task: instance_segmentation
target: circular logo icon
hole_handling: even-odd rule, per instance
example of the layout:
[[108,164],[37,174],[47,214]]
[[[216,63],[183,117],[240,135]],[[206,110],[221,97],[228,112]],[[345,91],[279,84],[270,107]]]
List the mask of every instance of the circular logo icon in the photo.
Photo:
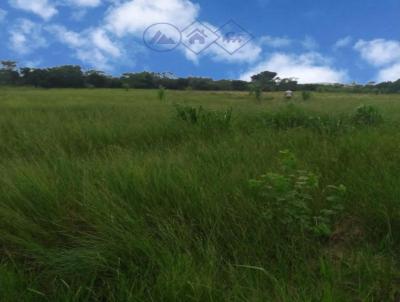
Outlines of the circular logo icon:
[[167,23],[158,23],[150,26],[144,31],[143,38],[145,45],[149,48],[154,51],[161,52],[165,52],[173,50],[181,43],[182,36],[180,30],[175,26],[171,24]]

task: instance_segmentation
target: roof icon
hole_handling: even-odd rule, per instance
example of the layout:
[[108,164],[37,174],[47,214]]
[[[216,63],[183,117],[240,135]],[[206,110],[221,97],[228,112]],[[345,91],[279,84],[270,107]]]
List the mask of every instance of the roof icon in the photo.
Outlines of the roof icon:
[[204,24],[198,21],[196,21],[190,25],[182,31],[182,44],[188,48],[191,51],[196,54],[198,54],[206,49],[214,43],[219,37],[215,32]]
[[204,29],[202,30],[201,30],[197,28],[194,30],[189,34],[187,36],[189,39],[189,43],[192,44],[198,43],[201,44],[205,44],[206,38],[208,37],[206,33],[205,35]]

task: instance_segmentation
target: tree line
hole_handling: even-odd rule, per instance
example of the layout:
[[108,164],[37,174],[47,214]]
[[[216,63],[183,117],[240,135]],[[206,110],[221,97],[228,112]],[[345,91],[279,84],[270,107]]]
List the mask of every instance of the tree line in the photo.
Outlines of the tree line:
[[176,77],[170,73],[159,73],[149,72],[125,73],[118,77],[112,76],[97,70],[91,70],[85,71],[79,66],[73,65],[69,65],[47,68],[26,68],[28,67],[17,68],[17,63],[13,61],[0,61],[1,65],[0,72],[0,86],[31,86],[41,88],[122,88],[153,89],[161,87],[173,90],[186,90],[191,89],[195,90],[246,91],[257,90],[266,91],[305,90],[310,91],[333,92],[374,93],[400,93],[400,79],[394,82],[386,82],[377,84],[371,83],[364,85],[360,85],[354,84],[350,85],[338,84],[327,85],[321,84],[299,84],[296,79],[290,78],[280,79],[276,72],[266,71],[262,72],[253,76],[250,82],[238,80],[214,80],[210,78],[198,77],[190,77],[184,78]]

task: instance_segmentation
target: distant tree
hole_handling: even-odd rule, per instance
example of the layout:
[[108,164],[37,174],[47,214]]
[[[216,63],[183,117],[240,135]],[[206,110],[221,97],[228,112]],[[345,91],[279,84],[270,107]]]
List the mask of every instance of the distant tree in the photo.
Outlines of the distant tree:
[[157,88],[157,84],[159,84],[159,77],[154,74],[155,73],[146,72],[143,72],[139,73],[127,73],[123,74],[122,79],[123,83],[127,84],[132,88],[140,88],[144,89]]
[[277,74],[276,72],[265,71],[251,77],[252,82],[257,86],[259,86],[262,90],[266,90],[270,91],[275,89],[276,85],[276,83],[274,79],[276,78]]
[[13,71],[15,70],[17,66],[17,62],[13,61],[9,61],[5,60],[6,61],[1,61],[2,67],[2,69],[6,70]]
[[85,84],[98,88],[104,88],[109,87],[110,81],[109,77],[106,76],[104,72],[95,70],[90,70],[86,72],[85,72],[84,76],[85,80]]
[[44,87],[46,86],[48,74],[46,70],[42,69],[26,68],[21,68],[21,76],[22,84],[30,86],[39,87]]
[[84,76],[80,66],[65,65],[65,66],[56,67],[47,69],[47,80],[44,86],[50,88],[56,87],[65,88],[77,88],[84,87]]
[[364,85],[354,83],[350,85],[340,84],[298,84],[296,79],[292,78],[288,78],[280,79],[275,72],[265,71],[251,77],[251,82],[236,80],[214,80],[210,78],[198,77],[178,78],[173,74],[169,72],[156,73],[152,72],[126,73],[119,77],[113,77],[108,75],[101,71],[93,70],[83,72],[80,66],[67,65],[50,68],[28,68],[24,67],[17,70],[17,62],[9,60],[2,60],[0,67],[0,85],[26,85],[38,87],[53,88],[71,88],[94,87],[120,88],[125,87],[131,88],[154,89],[162,86],[166,89],[187,90],[185,89],[202,90],[218,90],[249,91],[260,98],[263,91],[274,91],[293,90],[327,92],[366,93],[400,93],[400,79],[396,81],[379,83],[370,82]]
[[211,85],[212,90],[224,91],[228,91],[232,90],[232,81],[228,80],[217,80],[219,81],[214,81]]
[[20,77],[18,71],[16,71],[17,63],[14,61],[1,61],[2,68],[0,70],[0,85],[16,85],[19,83],[19,79]]
[[177,89],[182,90],[184,90],[188,88],[189,86],[189,80],[186,78],[178,78],[176,81]]
[[121,79],[119,78],[113,77],[109,79],[109,88],[121,88],[123,87],[123,83]]
[[249,83],[245,81],[237,80],[233,80],[231,84],[232,88],[232,90],[237,91],[247,91],[249,88]]
[[400,93],[400,78],[399,80],[392,82],[385,82],[375,85],[375,88],[379,90],[380,92],[385,93]]
[[188,79],[189,83],[189,87],[194,90],[211,90],[215,89],[214,81],[213,80],[209,78],[195,77],[189,77]]
[[280,80],[277,84],[277,90],[281,91],[292,90],[297,90],[298,86],[298,81],[292,78],[283,78],[285,79],[280,79]]

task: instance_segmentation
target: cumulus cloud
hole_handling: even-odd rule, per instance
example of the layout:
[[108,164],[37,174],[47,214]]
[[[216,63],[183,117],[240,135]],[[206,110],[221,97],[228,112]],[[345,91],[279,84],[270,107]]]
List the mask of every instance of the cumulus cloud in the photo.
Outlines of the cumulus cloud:
[[53,34],[58,40],[71,47],[80,47],[84,45],[85,44],[85,40],[83,38],[79,33],[72,31],[67,30],[64,26],[58,25],[47,26],[47,30]]
[[[56,1],[52,0],[8,0],[10,5],[15,8],[27,11],[35,14],[41,17],[45,20],[48,21],[58,13],[57,6],[71,6],[81,8],[91,8],[96,7],[102,4],[102,0],[60,0]],[[1,11],[0,13],[0,19],[1,17]]]
[[400,63],[397,63],[393,65],[386,68],[381,69],[378,73],[377,80],[378,82],[382,82],[393,81],[400,79]]
[[[108,70],[112,69],[111,62],[124,57],[125,52],[122,41],[131,38],[131,44],[141,40],[144,31],[153,24],[158,23],[170,23],[182,29],[196,20],[199,10],[199,6],[187,0],[155,0],[151,1],[145,0],[113,1],[108,1],[113,3],[107,11],[102,25],[96,28],[92,28],[80,33],[72,31],[60,26],[54,26],[50,28],[60,42],[63,43],[75,51],[75,56],[86,64],[89,64],[97,68]],[[70,4],[74,3],[76,4],[90,6],[100,5],[102,1],[90,0],[65,0]]]
[[316,49],[319,48],[319,44],[318,43],[314,38],[310,36],[306,36],[302,42],[301,43],[304,48],[311,51]]
[[284,37],[276,37],[268,36],[264,36],[259,39],[260,44],[264,45],[268,47],[275,48],[282,48],[291,46],[293,42],[291,39]]
[[345,37],[340,39],[336,41],[336,43],[334,45],[334,49],[338,49],[347,47],[351,45],[353,41],[353,38],[351,36],[347,36]]
[[212,60],[216,62],[233,63],[251,63],[257,61],[262,53],[262,49],[257,45],[250,42],[244,46],[234,53],[230,54],[224,50],[219,46],[215,44],[212,45],[202,52],[198,54],[196,54],[187,48],[183,46],[179,48],[184,54],[186,58],[196,64],[198,64],[201,58],[207,56]]
[[47,42],[43,35],[42,28],[41,26],[29,20],[25,19],[19,19],[10,31],[9,44],[10,49],[22,55],[28,54],[39,48],[46,46]]
[[251,42],[249,42],[237,51],[232,54],[227,53],[227,52],[218,46],[214,44],[208,49],[207,49],[205,54],[210,56],[214,61],[233,63],[251,63],[257,60],[260,56],[262,52],[261,47]]
[[118,57],[122,54],[121,53],[120,49],[115,45],[107,35],[107,33],[102,29],[96,29],[90,33],[90,37],[93,44],[95,46],[102,51],[114,57]]
[[269,58],[255,66],[246,72],[242,74],[240,78],[243,80],[249,81],[253,75],[267,70],[277,72],[279,77],[284,78],[296,78],[301,84],[312,83],[337,83],[345,81],[347,77],[346,71],[334,69],[329,65],[329,60],[323,57],[320,54],[311,52],[299,55],[280,53],[274,53]]
[[99,6],[102,2],[101,0],[68,0],[68,4],[77,6],[82,7],[95,7]]
[[396,80],[400,78],[400,41],[393,40],[377,39],[368,41],[360,40],[355,44],[354,49],[358,51],[363,59],[371,65],[379,68],[376,78],[376,80],[380,82],[387,81],[392,81]]
[[[191,24],[195,22],[199,14],[200,6],[188,0],[155,0],[151,1],[143,0],[132,0],[115,5],[107,14],[104,27],[108,32],[112,33],[121,38],[127,36],[133,36],[137,38],[141,38],[145,30],[150,26],[157,23],[170,23],[182,30]],[[253,62],[257,60],[262,50],[258,44],[250,42],[232,55],[228,53],[219,46],[214,44],[199,54],[195,54],[185,47],[181,45],[178,49],[182,52],[187,59],[197,64],[201,58],[206,56],[215,61],[221,62],[234,63]],[[206,22],[201,22],[213,31],[217,31],[218,27]]]
[[48,26],[47,30],[53,34],[59,41],[75,51],[75,56],[85,64],[95,68],[109,71],[113,70],[113,64],[124,55],[121,46],[116,41],[112,41],[105,30],[100,28],[90,29],[80,33],[71,31],[59,25]]
[[369,41],[359,40],[354,47],[361,55],[361,57],[369,63],[375,66],[381,66],[399,61],[400,61],[400,41],[380,39],[377,39]]
[[48,20],[58,13],[58,12],[55,6],[47,0],[9,0],[9,4],[15,8],[31,12],[41,17],[46,20]]
[[0,8],[0,22],[3,22],[5,19],[7,15],[7,11],[3,9]]
[[113,7],[109,12],[106,18],[106,28],[119,36],[131,34],[141,35],[146,28],[156,23],[169,23],[173,24],[180,29],[182,29],[194,22],[198,16],[199,10],[199,6],[187,0],[155,0],[151,1],[145,0],[132,0]]

